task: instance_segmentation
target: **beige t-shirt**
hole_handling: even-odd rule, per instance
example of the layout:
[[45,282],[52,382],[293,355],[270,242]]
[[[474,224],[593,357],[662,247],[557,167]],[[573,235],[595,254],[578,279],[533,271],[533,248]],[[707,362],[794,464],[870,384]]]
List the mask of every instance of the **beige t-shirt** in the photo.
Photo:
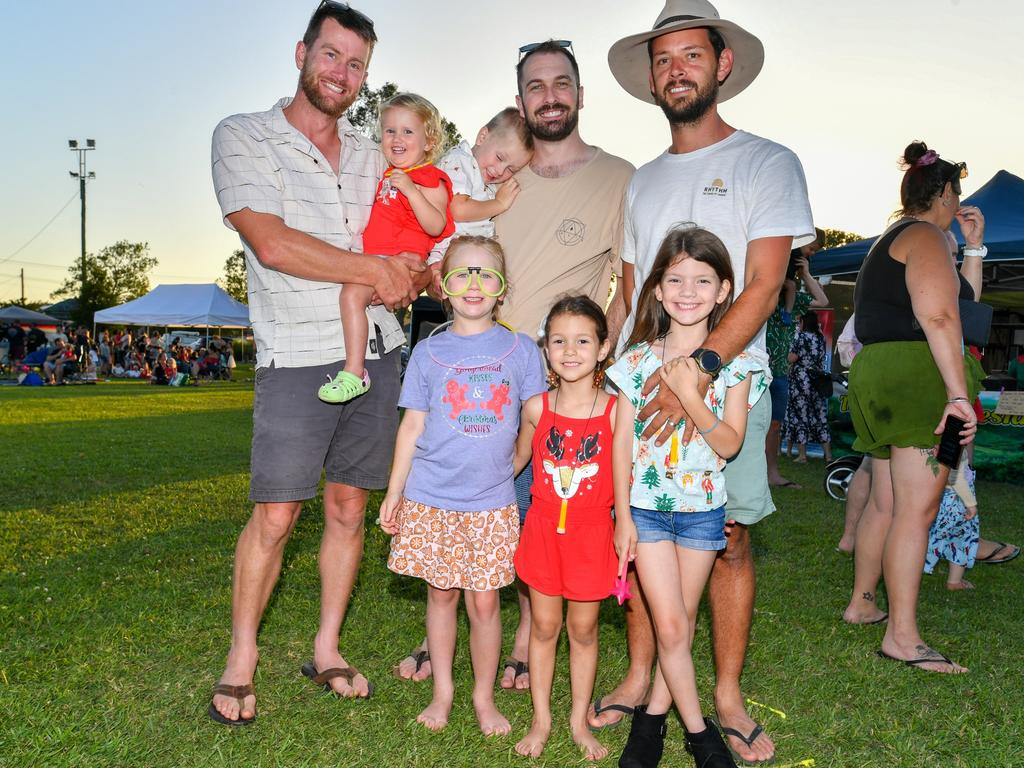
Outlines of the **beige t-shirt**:
[[603,307],[607,304],[611,273],[621,274],[624,196],[634,169],[629,162],[598,149],[593,159],[570,175],[555,179],[538,176],[527,166],[515,176],[522,189],[510,209],[495,219],[496,236],[506,252],[506,275],[510,290],[500,310],[500,319],[519,331],[537,338],[550,308],[561,295],[569,293],[588,295]]

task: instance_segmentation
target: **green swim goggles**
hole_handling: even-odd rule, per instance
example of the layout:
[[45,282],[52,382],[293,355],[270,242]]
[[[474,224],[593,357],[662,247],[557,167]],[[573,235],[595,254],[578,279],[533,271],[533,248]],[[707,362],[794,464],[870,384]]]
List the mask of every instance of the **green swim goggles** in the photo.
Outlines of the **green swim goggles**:
[[447,296],[456,297],[466,294],[471,288],[475,282],[477,289],[485,296],[495,298],[501,296],[505,291],[507,285],[504,277],[498,270],[476,266],[454,268],[442,278],[442,290]]

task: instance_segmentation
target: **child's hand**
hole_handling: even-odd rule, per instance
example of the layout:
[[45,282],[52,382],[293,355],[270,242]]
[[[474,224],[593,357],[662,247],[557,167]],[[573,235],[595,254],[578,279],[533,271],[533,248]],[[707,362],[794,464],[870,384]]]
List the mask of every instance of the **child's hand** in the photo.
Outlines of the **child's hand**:
[[637,533],[636,527],[632,520],[621,516],[616,519],[615,531],[613,541],[614,548],[619,558],[618,573],[623,573],[626,563],[636,559]]
[[381,504],[379,512],[379,525],[385,533],[392,536],[397,534],[400,528],[400,520],[398,514],[401,502],[401,494],[393,494],[389,493],[384,498]]
[[970,506],[966,508],[964,516],[964,520],[972,520],[976,516],[978,511],[976,506]]
[[391,185],[400,191],[408,197],[416,188],[416,184],[411,179],[405,171],[395,168],[390,177]]
[[518,182],[515,178],[510,178],[509,180],[500,185],[496,193],[495,199],[501,206],[501,211],[507,211],[512,205],[520,190],[520,186]]
[[677,396],[684,407],[689,396],[698,392],[698,388],[700,372],[695,359],[688,357],[678,357],[663,364],[661,371],[662,380]]

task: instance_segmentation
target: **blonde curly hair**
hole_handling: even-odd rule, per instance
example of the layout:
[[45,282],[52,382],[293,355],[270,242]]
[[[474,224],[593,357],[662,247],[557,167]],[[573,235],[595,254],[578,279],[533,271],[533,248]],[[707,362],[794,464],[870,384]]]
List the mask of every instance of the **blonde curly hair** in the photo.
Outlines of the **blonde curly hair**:
[[382,102],[378,110],[377,131],[377,140],[380,141],[382,134],[382,120],[385,113],[391,108],[404,108],[415,114],[423,123],[426,139],[430,147],[426,154],[425,161],[432,164],[443,155],[446,150],[446,138],[442,125],[441,115],[435,106],[427,99],[417,94],[408,92],[401,92]]

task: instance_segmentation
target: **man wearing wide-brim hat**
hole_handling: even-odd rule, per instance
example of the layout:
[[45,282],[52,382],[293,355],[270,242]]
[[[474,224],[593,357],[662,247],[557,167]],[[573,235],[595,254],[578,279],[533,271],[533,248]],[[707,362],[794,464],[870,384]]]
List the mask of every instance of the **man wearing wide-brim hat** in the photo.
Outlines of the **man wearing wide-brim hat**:
[[[703,0],[669,0],[650,30],[618,40],[609,51],[610,70],[625,90],[642,101],[660,106],[669,122],[672,143],[668,150],[637,171],[628,189],[625,212],[624,287],[634,312],[638,295],[665,234],[682,222],[693,222],[717,235],[727,245],[736,277],[734,304],[694,355],[705,389],[722,363],[745,351],[769,369],[764,327],[776,304],[791,249],[815,239],[803,170],[797,157],[785,147],[729,126],[718,113],[718,104],[740,93],[756,79],[764,61],[762,42],[733,22],[722,20],[713,6]],[[774,744],[745,711],[740,681],[753,611],[755,580],[748,527],[774,511],[767,480],[764,443],[770,419],[770,399],[763,395],[750,412],[744,446],[726,469],[727,517],[736,521],[725,552],[717,558],[709,581],[716,674],[715,709],[732,748],[744,761],[766,761],[774,757]],[[631,666],[624,682],[602,701],[590,720],[593,726],[609,725],[617,714],[603,711],[609,703],[627,709],[643,700],[656,649],[648,617],[636,609],[628,612]],[[652,417],[645,438],[687,416],[669,388],[664,387],[638,417]],[[671,706],[663,691],[653,690],[648,710],[637,709],[633,730]],[[628,339],[632,329],[631,316],[620,338]],[[659,722],[647,730],[664,734]],[[663,430],[658,440],[666,440],[672,428]],[[647,392],[657,383],[650,379]]]

